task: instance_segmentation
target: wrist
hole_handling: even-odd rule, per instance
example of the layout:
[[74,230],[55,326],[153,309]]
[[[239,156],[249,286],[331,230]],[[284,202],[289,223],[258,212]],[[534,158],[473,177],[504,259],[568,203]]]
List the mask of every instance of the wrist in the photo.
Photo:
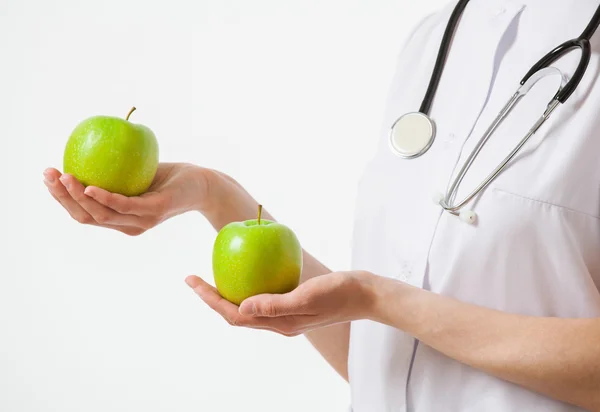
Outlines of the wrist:
[[367,271],[355,271],[355,276],[358,280],[360,301],[358,305],[355,305],[359,308],[358,319],[364,319],[376,321],[380,316],[380,312],[382,295],[381,291],[382,285],[382,278],[379,276]]
[[218,201],[215,202],[214,197],[217,187],[219,183],[217,179],[218,172],[214,171],[214,170],[194,165],[190,171],[193,184],[193,202],[191,208],[192,211],[196,211],[205,214],[214,208],[214,204],[218,204]]
[[201,213],[212,225],[216,230],[220,230],[224,226],[229,223],[236,220],[240,220],[237,209],[240,205],[241,201],[237,192],[237,187],[233,187],[230,177],[216,170],[199,167],[195,174],[195,181],[199,189],[195,197],[194,210]]
[[216,170],[195,165],[190,165],[190,178],[193,188],[193,199],[191,211],[196,211],[206,215],[210,215],[227,205],[227,199],[232,196],[231,191],[232,178]]
[[363,284],[364,292],[367,297],[366,301],[369,302],[365,318],[372,321],[388,325],[397,327],[398,317],[404,316],[398,313],[404,311],[403,304],[410,293],[411,286],[397,280],[377,275],[371,274]]
[[[198,184],[199,189],[196,197],[194,209],[204,215],[204,216],[216,230],[220,230],[224,226],[231,222],[251,219],[256,217],[256,212],[258,204],[243,188],[240,184],[231,177],[216,170],[204,168],[199,168],[195,175],[195,180]],[[263,218],[274,220],[270,214],[263,208]]]

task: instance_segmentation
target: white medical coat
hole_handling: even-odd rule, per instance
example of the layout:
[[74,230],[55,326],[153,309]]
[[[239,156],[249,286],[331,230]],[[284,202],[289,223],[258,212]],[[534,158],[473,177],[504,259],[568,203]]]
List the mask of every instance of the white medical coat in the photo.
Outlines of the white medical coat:
[[[409,161],[396,157],[388,148],[388,129],[405,112],[418,111],[428,84],[443,33],[456,1],[422,21],[403,47],[392,87],[377,155],[367,168],[360,183],[354,237],[353,267],[370,271],[473,304],[524,315],[560,317],[600,317],[600,87],[598,83],[600,32],[592,38],[593,55],[582,83],[565,105],[559,107],[511,164],[470,206],[478,215],[477,225],[470,225],[437,207],[431,200],[434,193],[446,190],[454,175],[532,65],[554,47],[580,34],[597,8],[598,0],[472,0],[468,5],[457,29],[430,115],[437,124],[437,138],[426,155]],[[528,411],[561,412],[581,410],[484,373],[449,358],[419,342],[400,330],[370,321],[358,321],[351,324],[349,368],[353,412]],[[542,80],[518,106],[484,147],[461,185],[457,199],[471,192],[529,130],[556,92],[559,80],[556,76]],[[553,65],[572,75],[580,54],[577,50]]]

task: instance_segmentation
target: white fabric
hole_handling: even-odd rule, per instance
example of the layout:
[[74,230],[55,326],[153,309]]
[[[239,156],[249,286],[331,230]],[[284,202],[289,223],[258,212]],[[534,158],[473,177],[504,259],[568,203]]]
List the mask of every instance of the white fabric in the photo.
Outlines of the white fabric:
[[[424,20],[410,37],[401,54],[376,157],[368,167],[360,183],[355,226],[353,267],[410,283],[470,303],[514,313],[537,316],[600,317],[600,89],[598,85],[600,35],[592,39],[594,53],[583,82],[565,105],[559,107],[502,175],[468,206],[478,215],[475,225],[468,224],[431,203],[433,193],[444,192],[466,157],[502,107],[519,86],[519,82],[536,61],[559,44],[580,34],[598,6],[598,0],[472,0],[467,6],[452,46],[431,112],[437,128],[437,138],[427,154],[409,161],[396,156],[389,150],[389,128],[400,115],[418,109],[424,96],[446,24],[457,1]],[[400,330],[365,320],[352,323],[349,366],[353,412],[526,411],[563,412],[582,409],[548,398],[461,364],[419,343]],[[542,113],[557,89],[556,77],[541,80],[521,102],[480,153],[459,189],[457,198],[463,198],[503,159]],[[574,52],[554,64],[569,76],[579,60],[580,52]]]

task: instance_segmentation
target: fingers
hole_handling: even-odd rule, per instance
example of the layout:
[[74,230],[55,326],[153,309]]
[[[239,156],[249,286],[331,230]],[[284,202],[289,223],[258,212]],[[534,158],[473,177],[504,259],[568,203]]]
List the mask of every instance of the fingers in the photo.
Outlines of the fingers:
[[[50,193],[67,211],[73,219],[80,223],[98,226],[99,224],[85,208],[74,199],[60,179],[62,176],[58,170],[51,168],[44,172],[45,179],[44,181]],[[144,229],[132,226],[123,226],[103,224],[104,227],[111,229],[116,230],[131,236],[137,236],[144,232]]]
[[300,295],[292,293],[284,294],[267,294],[259,295],[249,298],[242,302],[239,308],[240,314],[250,316],[267,317],[271,318],[292,315],[306,315],[308,314],[306,301],[300,300]]
[[167,197],[152,196],[152,194],[144,195],[137,197],[129,197],[116,193],[112,193],[97,187],[91,186],[86,188],[84,193],[98,203],[119,213],[138,216],[153,215],[161,214],[168,209],[167,201]]
[[212,309],[218,313],[232,326],[240,326],[252,328],[268,330],[283,334],[279,320],[273,319],[257,318],[240,314],[237,306],[221,297],[217,289],[210,285],[200,278],[196,276],[188,276],[185,280],[188,286],[193,289],[196,294]]
[[85,187],[76,179],[72,175],[64,174],[59,178],[74,201],[92,217],[94,221],[101,225],[108,225],[127,226],[142,227],[141,219],[137,216],[121,214],[99,203],[84,193]]
[[212,309],[221,314],[231,325],[237,325],[241,317],[237,310],[237,306],[221,297],[216,288],[210,285],[200,278],[196,276],[189,276],[186,280],[186,282],[203,301]]
[[45,183],[53,197],[66,209],[73,219],[83,224],[92,224],[96,222],[87,211],[77,203],[69,193],[66,188],[60,180],[61,174],[55,169],[49,169],[44,173],[45,179]]

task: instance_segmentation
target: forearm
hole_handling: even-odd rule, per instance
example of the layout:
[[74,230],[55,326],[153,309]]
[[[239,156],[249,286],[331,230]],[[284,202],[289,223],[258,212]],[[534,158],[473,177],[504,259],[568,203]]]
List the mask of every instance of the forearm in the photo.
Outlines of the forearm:
[[413,287],[390,279],[376,277],[372,286],[377,302],[373,320],[404,330],[425,344],[454,359],[498,377],[553,398],[595,411],[600,411],[600,319],[567,319],[530,317],[506,313],[468,304]]
[[[227,175],[212,170],[208,174],[211,202],[204,202],[205,206],[201,211],[215,229],[219,230],[228,223],[235,221],[241,221],[256,218],[258,203],[239,183]],[[304,335],[326,360],[344,379],[348,380],[347,373],[347,365],[350,327],[349,322],[311,331]],[[307,252],[303,250],[303,261],[302,282],[314,277],[332,272]],[[273,216],[264,208],[262,214],[265,219],[276,220]]]

